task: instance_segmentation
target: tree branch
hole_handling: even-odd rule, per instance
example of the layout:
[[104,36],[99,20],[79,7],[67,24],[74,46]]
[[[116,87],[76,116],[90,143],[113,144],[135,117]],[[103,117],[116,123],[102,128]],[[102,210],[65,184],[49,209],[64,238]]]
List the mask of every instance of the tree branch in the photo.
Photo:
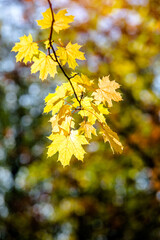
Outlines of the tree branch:
[[53,61],[54,61],[54,60],[51,55],[50,50],[50,48],[51,48],[55,58],[55,60],[58,64],[62,72],[69,82],[73,90],[75,97],[78,102],[80,106],[80,110],[82,108],[81,103],[81,98],[79,101],[79,99],[73,85],[71,81],[71,78],[75,77],[78,74],[76,74],[73,76],[69,77],[63,68],[57,57],[56,52],[52,44],[53,27],[54,21],[55,23],[54,15],[52,7],[52,4],[50,0],[47,0],[51,11],[52,19],[51,27],[49,37],[49,43],[50,47],[48,50],[49,51],[49,55]]

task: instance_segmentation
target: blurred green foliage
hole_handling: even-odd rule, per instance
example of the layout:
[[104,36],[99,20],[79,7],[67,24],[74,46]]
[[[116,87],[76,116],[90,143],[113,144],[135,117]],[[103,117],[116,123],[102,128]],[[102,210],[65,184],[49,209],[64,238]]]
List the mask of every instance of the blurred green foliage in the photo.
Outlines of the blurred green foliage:
[[60,8],[68,8],[69,13],[76,16],[74,25],[61,36],[64,42],[72,41],[84,45],[83,49],[86,53],[87,64],[81,62],[80,71],[93,79],[97,79],[108,74],[120,84],[124,101],[120,103],[115,103],[107,120],[112,129],[117,132],[124,146],[124,151],[122,155],[113,155],[108,145],[104,144],[101,138],[95,137],[89,147],[86,148],[87,154],[83,163],[74,159],[70,162],[72,166],[63,168],[56,157],[46,159],[46,148],[50,141],[46,138],[51,131],[47,116],[42,113],[44,105],[43,99],[49,92],[53,92],[57,84],[65,81],[60,73],[53,82],[51,78],[45,83],[40,82],[35,74],[31,76],[29,68],[21,64],[16,64],[14,55],[10,50],[19,37],[30,32],[39,40],[46,39],[47,31],[41,32],[36,25],[35,19],[39,19],[41,12],[45,10],[47,1],[5,0],[0,3],[1,12],[0,23],[0,49],[1,53],[0,82],[0,92],[1,96],[0,109],[0,239],[11,240],[117,240],[160,240],[160,234],[160,128],[160,19],[160,6],[158,0],[81,0],[52,1],[56,11]]

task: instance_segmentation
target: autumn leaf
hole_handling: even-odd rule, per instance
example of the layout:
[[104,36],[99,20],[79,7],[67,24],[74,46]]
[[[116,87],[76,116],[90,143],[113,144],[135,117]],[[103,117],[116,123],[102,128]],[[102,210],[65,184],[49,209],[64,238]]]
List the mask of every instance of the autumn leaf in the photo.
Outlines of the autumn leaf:
[[30,34],[29,33],[28,37],[25,35],[21,37],[20,38],[20,42],[16,43],[14,47],[13,47],[11,51],[18,52],[18,54],[16,56],[16,61],[19,62],[17,61],[22,61],[22,59],[25,64],[28,62],[32,61],[33,56],[37,54],[38,54],[38,44],[33,42],[32,35]]
[[[65,15],[67,12],[67,10],[65,9],[60,11],[56,14],[54,14],[54,21],[53,28],[58,34],[60,30],[62,30],[66,29],[70,27],[69,24],[69,23],[73,22],[74,18],[75,17],[71,15],[69,16],[65,16]],[[37,20],[38,25],[41,26],[41,29],[46,29],[51,27],[52,21],[52,16],[50,8],[48,9],[43,13],[42,12],[43,18],[42,20]]]
[[99,104],[98,107],[99,110],[102,114],[107,115],[109,114],[109,112],[107,108],[102,105],[104,104]]
[[90,140],[92,138],[91,134],[96,135],[97,135],[96,132],[96,130],[91,123],[87,122],[86,123],[85,121],[81,123],[80,126],[79,131],[80,133],[84,133],[85,137],[89,138]]
[[[45,99],[45,101],[46,105],[44,109],[44,113],[48,113],[48,112],[52,111],[52,115],[56,114],[61,108],[64,104],[65,102],[65,98],[66,98],[73,95],[74,93],[72,88],[69,83],[64,83],[60,86],[57,86],[55,93],[49,93],[49,94]],[[77,94],[81,94],[82,90],[80,86],[79,86],[75,83],[73,83],[74,89],[76,90]]]
[[[81,101],[81,103],[82,109],[78,112],[81,116],[82,118],[86,117],[88,118],[87,121],[93,125],[93,123],[94,125],[97,119],[100,122],[105,122],[105,119],[103,115],[99,110],[97,106],[93,103],[93,98],[91,97],[84,97]],[[77,99],[73,99],[74,102],[73,105],[76,109],[79,106],[77,101],[75,100]]]
[[52,126],[52,133],[59,133],[60,131],[60,126],[58,122],[59,120],[57,117],[57,115],[55,115],[48,121],[51,122]]
[[40,78],[43,80],[47,78],[48,74],[50,74],[53,78],[57,72],[57,68],[56,70],[58,63],[54,61],[53,62],[54,57],[53,54],[51,54],[52,58],[48,55],[47,55],[44,53],[40,51],[39,57],[38,58],[36,57],[33,58],[33,62],[34,62],[32,66],[31,67],[31,73],[35,73],[39,71],[40,71]]
[[119,84],[114,81],[110,81],[109,78],[109,76],[105,76],[107,77],[103,77],[102,80],[100,78],[98,84],[99,88],[94,92],[93,91],[92,97],[93,95],[96,103],[97,104],[99,104],[103,102],[105,105],[106,101],[108,103],[108,107],[111,107],[112,105],[112,100],[117,101],[117,102],[122,100],[122,98],[119,92],[116,92],[116,88],[117,90],[120,86]]
[[63,106],[60,110],[58,114],[59,119],[62,119],[66,117],[66,116],[70,116],[71,114],[72,109],[72,105],[65,104],[64,106],[63,104]]
[[64,120],[60,125],[60,129],[64,132],[64,136],[66,133],[67,135],[71,132],[71,128],[72,130],[75,126],[74,120],[73,117],[69,116],[66,116]]
[[[72,16],[66,16],[67,10],[62,10],[55,14],[50,7],[43,14],[43,19],[37,21],[41,28],[42,29],[50,28],[49,36],[43,41],[48,52],[47,56],[44,52],[38,50],[38,44],[33,42],[31,34],[21,37],[19,43],[16,43],[12,50],[18,53],[16,57],[17,61],[33,61],[31,68],[31,73],[41,72],[39,76],[42,80],[46,79],[49,75],[54,78],[57,71],[57,67],[58,65],[63,75],[68,81],[57,87],[54,93],[50,93],[45,99],[46,105],[44,109],[44,113],[53,113],[49,121],[51,123],[52,133],[49,138],[52,142],[48,148],[48,156],[51,156],[58,152],[59,154],[58,161],[61,161],[62,165],[65,166],[69,164],[73,155],[78,159],[82,161],[84,157],[85,152],[82,145],[89,144],[87,140],[91,139],[93,135],[97,135],[96,129],[93,125],[98,123],[101,129],[100,133],[103,137],[105,142],[109,142],[113,151],[121,153],[123,149],[122,145],[119,141],[117,134],[110,129],[106,122],[105,115],[109,114],[108,108],[106,107],[106,103],[108,103],[108,107],[112,107],[112,101],[118,101],[122,100],[120,93],[115,91],[121,86],[114,81],[110,81],[108,76],[99,79],[98,86],[84,74],[68,71],[63,66],[68,63],[69,68],[75,69],[78,65],[77,60],[85,60],[84,53],[80,51],[81,45],[77,44],[78,43],[72,44],[70,41],[65,47],[60,38],[59,37],[57,51],[54,45],[57,44],[53,38],[51,26],[57,34],[61,30],[68,28],[74,17]],[[52,12],[54,16],[54,19],[52,19]],[[50,41],[52,44],[52,49],[50,46]],[[76,118],[77,114],[81,115],[77,118]],[[77,123],[74,120],[79,119]],[[52,24],[52,20],[54,20],[53,25]],[[52,4],[49,2],[51,7]]]
[[45,99],[45,101],[46,105],[44,109],[44,113],[48,113],[48,112],[52,111],[52,115],[56,114],[61,108],[65,102],[64,100],[66,96],[67,98],[68,96],[71,92],[71,90],[68,90],[68,83],[65,83],[60,86],[57,86],[55,93],[49,93],[49,94]]
[[82,146],[83,145],[88,144],[88,142],[85,137],[84,135],[79,135],[78,131],[76,130],[72,130],[70,134],[70,135],[67,136],[58,134],[53,134],[48,138],[53,141],[50,145],[48,149],[48,156],[50,157],[56,153],[57,152],[59,152],[58,162],[59,161],[61,162],[63,166],[69,165],[71,158],[73,155],[79,160],[83,161],[84,156],[85,152]]
[[119,140],[118,136],[115,132],[114,133],[111,129],[105,122],[105,124],[103,123],[101,130],[101,132],[100,132],[102,135],[104,139],[104,142],[107,142],[108,141],[110,145],[113,152],[122,153],[123,149],[123,147]]
[[68,135],[70,132],[72,127],[73,129],[74,127],[74,120],[71,116],[71,111],[72,107],[73,106],[69,105],[66,104],[62,106],[59,111],[58,114],[53,116],[50,120],[50,121],[52,124],[52,132],[57,132],[62,133],[62,130],[65,136],[66,132]]
[[78,50],[83,46],[76,44],[78,43],[72,44],[70,41],[65,48],[63,47],[58,47],[58,50],[56,52],[57,55],[61,61],[61,64],[64,65],[67,63],[68,63],[69,67],[73,69],[75,69],[75,68],[78,64],[77,65],[76,59],[83,60],[85,60],[84,53]]
[[[78,94],[76,95],[81,95],[84,90],[84,88],[80,85],[75,82],[72,82],[72,84],[76,93]],[[67,83],[65,83],[65,85],[68,91],[68,94],[69,96],[74,95],[73,89],[70,84],[69,82]]]
[[91,81],[87,76],[83,74],[79,75],[75,73],[72,73],[73,79],[72,77],[72,81],[77,83],[77,84],[82,86],[87,89],[87,90],[92,91],[93,88],[94,90],[93,85],[94,84],[92,79]]
[[52,133],[57,133],[65,135],[68,135],[70,133],[71,129],[73,129],[75,125],[74,120],[71,116],[67,116],[61,119],[60,120],[58,115],[54,115],[50,120],[50,121],[52,125]]

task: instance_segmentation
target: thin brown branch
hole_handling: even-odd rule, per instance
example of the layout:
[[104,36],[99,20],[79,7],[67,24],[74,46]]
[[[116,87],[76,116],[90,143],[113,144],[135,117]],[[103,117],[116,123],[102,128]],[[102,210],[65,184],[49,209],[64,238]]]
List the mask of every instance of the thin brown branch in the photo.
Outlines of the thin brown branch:
[[79,99],[73,85],[71,81],[71,78],[75,77],[78,74],[73,75],[75,76],[69,77],[63,68],[60,62],[59,61],[54,48],[52,44],[53,27],[53,25],[55,20],[54,17],[53,9],[52,8],[52,4],[50,0],[47,0],[51,11],[52,19],[50,32],[49,37],[49,42],[50,48],[48,49],[49,56],[53,59],[51,60],[54,60],[51,55],[50,53],[50,49],[51,48],[55,58],[55,60],[58,64],[62,72],[69,82],[73,90],[75,97],[78,102],[80,106],[80,108],[82,108],[81,104],[81,100],[79,100]]

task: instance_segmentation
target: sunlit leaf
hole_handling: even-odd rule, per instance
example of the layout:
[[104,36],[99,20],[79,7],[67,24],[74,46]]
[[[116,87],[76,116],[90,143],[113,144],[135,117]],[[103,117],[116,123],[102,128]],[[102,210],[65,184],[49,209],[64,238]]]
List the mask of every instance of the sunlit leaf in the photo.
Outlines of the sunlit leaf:
[[73,44],[70,42],[69,42],[66,47],[58,47],[58,50],[56,52],[57,56],[59,56],[60,61],[61,59],[61,64],[64,65],[67,63],[68,63],[69,67],[73,69],[75,69],[75,68],[78,64],[77,65],[76,59],[83,60],[85,60],[84,53],[78,50],[82,47],[76,43],[74,44]]
[[19,53],[16,56],[16,61],[19,62],[17,61],[22,61],[22,59],[25,64],[28,62],[32,61],[33,56],[37,54],[38,54],[38,44],[33,42],[32,35],[30,34],[29,33],[28,38],[25,34],[23,37],[20,37],[20,42],[16,43],[14,47],[13,46],[12,51],[17,52]]
[[46,53],[40,52],[38,59],[37,57],[35,57],[33,58],[33,62],[34,62],[32,66],[31,67],[31,73],[35,73],[39,71],[40,71],[40,75],[39,77],[43,80],[45,80],[47,77],[49,73],[50,75],[50,76],[54,78],[54,77],[57,72],[57,67],[58,63],[55,61],[53,61],[54,57],[52,53],[51,57],[52,55],[52,59],[49,55],[44,54]]
[[103,77],[101,81],[101,79],[99,79],[99,85],[98,83],[99,88],[92,94],[94,97],[97,104],[101,103],[102,101],[105,104],[107,102],[109,107],[113,106],[112,105],[112,100],[117,101],[117,102],[122,100],[122,98],[119,92],[116,92],[116,88],[117,90],[120,86],[119,84],[114,81],[110,81],[109,78],[109,76],[105,76],[107,77]]
[[73,155],[79,160],[83,161],[84,156],[85,152],[82,146],[83,145],[88,144],[88,142],[84,136],[83,135],[79,135],[78,131],[76,131],[72,130],[70,134],[71,135],[66,136],[64,135],[54,134],[50,136],[50,140],[52,140],[53,141],[49,147],[48,150],[48,156],[51,156],[57,152],[59,152],[58,162],[59,161],[61,162],[63,166],[69,165],[71,158]]
[[[73,23],[74,17],[70,15],[71,16],[64,16],[67,14],[67,10],[65,9],[60,11],[56,14],[54,14],[54,21],[55,19],[53,26],[53,28],[58,34],[60,30],[62,30],[66,29],[70,27],[69,25],[72,21]],[[43,18],[42,20],[37,20],[38,25],[42,27],[40,28],[43,29],[50,28],[51,26],[52,20],[52,16],[50,8],[48,9],[43,13],[42,12]]]

